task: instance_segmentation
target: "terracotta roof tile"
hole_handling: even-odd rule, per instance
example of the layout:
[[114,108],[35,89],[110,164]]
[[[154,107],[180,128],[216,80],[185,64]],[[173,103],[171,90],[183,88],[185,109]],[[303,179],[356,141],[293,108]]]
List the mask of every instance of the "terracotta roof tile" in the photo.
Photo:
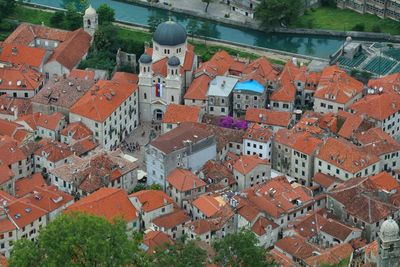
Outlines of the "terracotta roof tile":
[[26,46],[22,45],[18,45],[3,43],[0,47],[0,62],[8,62],[14,64],[20,64],[24,65],[25,64],[35,68],[39,69],[44,62],[46,54],[46,50],[45,49]]
[[138,88],[136,84],[122,83],[113,81],[99,80],[96,85],[92,87],[89,91],[70,108],[70,113],[78,114],[79,115],[98,122],[102,122],[108,118],[125,100],[135,92]]
[[0,185],[2,185],[10,181],[14,175],[14,174],[8,166],[3,164],[0,164]]
[[201,75],[193,80],[189,87],[184,96],[184,99],[195,100],[206,100],[207,98],[207,94],[209,86],[211,79],[209,76],[205,75]]
[[233,169],[241,173],[241,174],[246,175],[259,165],[269,165],[269,161],[267,160],[262,159],[255,155],[242,155],[236,162],[233,166]]
[[28,194],[29,193],[33,192],[35,187],[41,187],[46,185],[46,184],[43,177],[40,173],[36,173],[32,175],[21,179],[18,179],[15,183],[15,196],[19,198],[24,196]]
[[285,237],[277,241],[274,245],[275,248],[278,248],[282,250],[286,253],[296,258],[301,260],[305,260],[310,257],[313,256],[313,252],[320,252],[322,251],[318,247],[307,242],[306,239],[296,235],[292,236]]
[[201,122],[201,118],[200,113],[201,108],[197,106],[189,106],[173,104],[169,104],[167,107],[166,111],[163,116],[162,123],[169,123],[178,124],[184,122]]
[[375,163],[379,162],[379,158],[375,155],[364,153],[360,148],[345,140],[340,138],[328,138],[324,144],[320,148],[316,156],[317,159],[323,160],[348,172],[354,174],[367,167]]
[[264,217],[260,217],[253,225],[251,228],[251,230],[259,236],[262,236],[266,234],[267,233],[266,228],[271,225],[271,229],[274,229],[278,227],[278,225],[272,221],[269,220]]
[[6,165],[10,165],[26,159],[26,156],[20,146],[19,146],[17,141],[11,138],[3,136],[0,136],[0,160],[2,164]]
[[137,84],[138,82],[138,75],[136,74],[124,72],[115,72],[111,80],[123,83],[130,83]]
[[362,150],[367,153],[376,155],[377,156],[381,156],[384,154],[389,153],[396,152],[400,151],[400,144],[394,139],[380,128],[372,128],[366,131],[356,134],[355,138],[362,146]]
[[368,83],[368,88],[379,89],[381,86],[383,89],[383,91],[388,91],[395,92],[399,93],[400,87],[400,72],[389,75],[387,75],[377,79],[370,79]]
[[41,114],[37,122],[37,127],[41,127],[50,130],[55,131],[60,124],[61,120],[65,120],[65,116],[62,114],[58,112],[56,112],[49,115],[45,114]]
[[111,188],[106,188],[104,187],[81,199],[73,204],[67,208],[66,212],[82,212],[97,216],[104,217],[111,222],[116,219],[122,219],[127,222],[130,222],[138,219],[137,211],[134,206],[129,199],[127,193],[123,189]]
[[387,118],[393,114],[400,111],[400,94],[386,92],[386,93],[372,95],[368,95],[359,100],[351,105],[349,109],[353,110],[358,113],[365,113],[370,117],[376,120],[383,120]]
[[199,179],[195,174],[188,170],[178,168],[174,170],[167,176],[166,180],[169,184],[174,187],[180,192],[184,192],[205,186],[206,184],[203,180]]
[[87,54],[91,44],[91,36],[86,32],[85,32],[83,28],[79,28],[70,34],[69,35],[68,39],[63,42],[55,49],[48,62],[54,61],[58,62],[70,70],[77,66],[84,56]]
[[63,209],[69,204],[73,202],[74,198],[70,195],[62,191],[58,190],[58,188],[54,186],[50,186],[44,185],[46,186],[37,186],[33,188],[33,192],[26,195],[23,198],[30,201],[34,205],[48,212],[52,212],[58,209]]
[[149,232],[145,234],[143,238],[143,242],[147,247],[147,251],[145,251],[149,254],[152,254],[156,252],[157,249],[161,249],[165,247],[169,244],[173,244],[173,242],[171,238],[166,234],[162,232],[158,231],[149,231]]
[[33,204],[30,200],[23,198],[14,201],[8,204],[8,214],[13,220],[16,225],[20,228],[22,228],[30,224],[41,217],[45,216],[48,212],[45,210]]
[[69,75],[70,78],[78,78],[82,80],[90,81],[94,81],[95,77],[95,71],[93,70],[86,70],[76,69],[72,69]]
[[348,75],[345,71],[340,69],[336,66],[329,66],[323,70],[317,90],[314,95],[315,98],[323,99],[328,101],[335,102],[341,104],[347,103],[357,95],[362,93],[364,86],[363,84],[354,78]]
[[260,142],[265,142],[263,143],[269,142],[273,134],[273,133],[270,129],[261,127],[261,126],[257,124],[253,124],[248,127],[244,136],[243,137],[244,139],[253,140]]
[[65,159],[73,155],[73,153],[69,147],[65,144],[56,141],[50,140],[42,139],[41,146],[38,150],[35,151],[35,155],[39,156],[44,157],[49,161],[55,163]]
[[309,266],[331,265],[335,265],[340,263],[343,260],[350,258],[353,252],[353,249],[351,245],[347,243],[342,243],[344,244],[339,244],[324,251],[319,255],[313,256],[305,260],[305,263]]
[[60,133],[61,135],[73,138],[75,140],[80,140],[93,135],[93,133],[86,125],[81,122],[75,122],[68,124]]
[[193,204],[192,205],[200,210],[206,217],[210,218],[217,214],[219,212],[227,205],[229,206],[229,204],[225,202],[222,198],[223,197],[217,196],[204,195],[199,197],[191,203]]
[[269,110],[267,109],[250,108],[246,110],[245,120],[249,122],[251,122],[269,125],[275,126],[288,127],[290,123],[292,114],[291,116],[290,112],[278,111]]
[[388,173],[384,171],[383,171],[378,174],[369,177],[369,178],[376,187],[387,192],[391,192],[394,190],[399,190],[400,189],[400,185],[398,181],[392,176]]
[[9,90],[16,91],[14,90],[32,91],[37,90],[44,80],[44,76],[38,71],[26,65],[13,65],[11,66],[6,66],[0,69],[0,90]]
[[26,23],[21,23],[14,32],[10,34],[4,43],[9,43],[21,45],[25,45],[27,46],[34,42],[36,38],[59,41],[62,42],[66,40],[69,36],[70,32],[69,31],[61,30],[44,26],[37,25]]
[[152,222],[152,223],[161,228],[170,229],[183,224],[191,220],[189,216],[185,211],[178,209],[176,209],[171,213],[155,218]]
[[130,195],[129,197],[134,197],[138,199],[142,206],[141,209],[146,212],[150,212],[154,210],[168,205],[173,204],[173,202],[171,198],[166,194],[162,191],[158,190],[144,190],[137,192]]

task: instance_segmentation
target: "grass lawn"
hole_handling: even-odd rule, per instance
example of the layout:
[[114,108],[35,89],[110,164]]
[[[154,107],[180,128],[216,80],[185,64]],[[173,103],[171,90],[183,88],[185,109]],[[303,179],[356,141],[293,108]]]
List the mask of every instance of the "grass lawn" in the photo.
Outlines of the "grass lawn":
[[322,29],[344,31],[350,31],[357,24],[365,24],[365,31],[373,32],[373,26],[379,25],[381,32],[396,35],[400,35],[400,22],[388,19],[382,19],[376,16],[368,14],[360,14],[350,10],[344,10],[336,8],[323,7],[313,10],[315,11],[310,10],[304,15],[299,18],[291,27],[294,28],[305,28]]
[[50,19],[53,13],[44,11],[29,8],[25,6],[17,5],[16,9],[14,13],[7,18],[12,19],[13,19],[24,22],[28,22],[34,24],[39,24],[43,23],[48,26],[50,25]]

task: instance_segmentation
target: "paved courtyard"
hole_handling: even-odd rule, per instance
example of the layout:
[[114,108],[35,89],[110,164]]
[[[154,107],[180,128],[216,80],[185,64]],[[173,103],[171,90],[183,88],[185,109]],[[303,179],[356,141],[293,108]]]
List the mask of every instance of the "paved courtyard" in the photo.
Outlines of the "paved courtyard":
[[144,153],[146,145],[150,142],[151,138],[153,139],[160,135],[160,124],[154,123],[154,124],[147,122],[141,122],[137,129],[130,134],[123,142],[121,147],[125,153],[134,157],[138,159],[137,163],[139,164],[139,168],[146,171],[144,159],[145,153]]
[[[187,10],[198,13],[199,16],[204,15],[213,16],[211,17],[226,19],[231,20],[237,22],[250,23],[254,23],[254,20],[251,18],[231,10],[229,6],[223,3],[218,0],[212,1],[209,5],[207,12],[205,10],[207,4],[201,0],[160,0],[160,3],[170,4],[174,8]],[[229,14],[229,18],[224,17],[227,14]],[[149,2],[146,0],[140,0],[144,2]]]

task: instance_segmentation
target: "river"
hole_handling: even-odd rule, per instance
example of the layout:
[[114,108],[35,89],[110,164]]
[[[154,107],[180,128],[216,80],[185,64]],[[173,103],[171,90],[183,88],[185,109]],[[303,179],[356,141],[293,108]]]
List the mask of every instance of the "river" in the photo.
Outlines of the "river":
[[[336,52],[343,42],[343,38],[326,36],[310,36],[289,34],[273,33],[266,33],[259,31],[222,24],[213,21],[209,21],[211,31],[209,37],[237,43],[267,48],[299,54],[327,59],[332,53]],[[166,19],[169,16],[174,20],[186,26],[189,19],[194,17],[183,14],[156,8],[151,8],[135,4],[131,4],[109,0],[90,0],[91,5],[95,8],[105,3],[115,10],[115,16],[118,21],[138,24],[143,25],[147,25],[148,19],[151,15],[159,16]],[[48,6],[58,8],[62,7],[63,0],[30,0],[30,3]]]

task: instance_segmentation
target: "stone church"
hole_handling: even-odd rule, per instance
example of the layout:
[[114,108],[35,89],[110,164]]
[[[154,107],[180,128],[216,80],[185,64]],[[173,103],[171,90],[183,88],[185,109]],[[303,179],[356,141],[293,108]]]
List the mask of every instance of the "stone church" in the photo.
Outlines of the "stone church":
[[153,44],[151,48],[146,48],[145,53],[139,58],[139,95],[140,119],[144,121],[161,121],[165,112],[167,106],[172,103],[179,104],[183,104],[183,96],[186,90],[192,82],[194,70],[196,69],[198,63],[193,46],[187,43],[187,34],[185,28],[172,20],[159,24],[153,36]]

